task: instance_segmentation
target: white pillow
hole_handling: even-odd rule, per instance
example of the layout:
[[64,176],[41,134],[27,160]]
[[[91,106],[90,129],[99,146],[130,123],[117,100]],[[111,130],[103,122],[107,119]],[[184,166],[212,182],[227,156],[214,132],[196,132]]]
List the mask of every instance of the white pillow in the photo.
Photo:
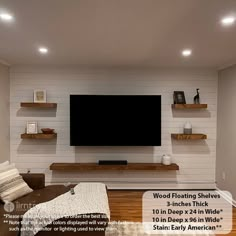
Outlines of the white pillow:
[[19,172],[14,166],[14,164],[11,164],[5,170],[0,171],[0,199],[4,202],[6,203],[7,202],[13,201],[20,197],[25,195],[33,191],[27,184],[23,179]]
[[9,165],[10,164],[9,161],[4,161],[6,162],[0,163],[0,167]]
[[5,166],[1,166],[0,164],[0,173],[4,172],[13,168],[15,168],[15,164],[14,163],[12,164],[7,165]]

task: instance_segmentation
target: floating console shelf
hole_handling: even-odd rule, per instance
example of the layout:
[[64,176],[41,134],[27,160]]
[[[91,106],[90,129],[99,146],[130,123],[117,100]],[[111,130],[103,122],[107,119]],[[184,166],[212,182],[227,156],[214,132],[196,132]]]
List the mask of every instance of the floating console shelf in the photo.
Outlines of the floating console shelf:
[[203,134],[171,134],[171,136],[173,139],[180,140],[198,140],[207,139],[207,135]]
[[57,107],[57,103],[40,103],[26,102],[22,102],[21,105],[21,107],[26,107],[41,108],[55,108]]
[[52,163],[50,166],[50,170],[65,171],[91,171],[98,170],[96,171],[103,170],[111,171],[118,170],[139,171],[157,171],[155,170],[164,171],[175,170],[179,170],[179,166],[177,164],[165,165],[164,165],[160,163],[129,163],[126,165],[100,165],[96,163]]
[[200,109],[207,108],[207,104],[172,104],[172,108],[175,109]]
[[21,138],[24,139],[53,139],[57,137],[57,134],[56,133],[48,134],[39,133],[37,134],[31,134],[23,133],[25,134],[21,134]]

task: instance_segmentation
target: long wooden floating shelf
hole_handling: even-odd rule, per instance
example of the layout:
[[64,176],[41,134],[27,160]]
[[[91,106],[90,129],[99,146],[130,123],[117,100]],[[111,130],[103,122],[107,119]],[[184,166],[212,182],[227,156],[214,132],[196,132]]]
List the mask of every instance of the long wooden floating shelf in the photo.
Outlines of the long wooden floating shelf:
[[21,134],[21,139],[53,139],[57,137],[57,134],[56,133],[48,134],[39,133],[37,134],[31,134],[23,133],[25,134]]
[[207,135],[203,134],[171,134],[171,136],[173,139],[180,140],[198,140],[207,139]]
[[207,104],[172,104],[172,108],[175,109],[203,109],[207,108]]
[[55,108],[57,107],[57,103],[40,103],[26,102],[22,102],[21,105],[21,107],[27,107],[42,108]]
[[126,165],[100,165],[96,163],[52,163],[50,166],[50,170],[65,171],[94,171],[94,170],[98,171],[102,170],[111,171],[118,170],[139,171],[156,171],[156,170],[160,171],[179,170],[179,166],[178,165],[174,163],[170,165],[164,165],[160,163],[129,163]]

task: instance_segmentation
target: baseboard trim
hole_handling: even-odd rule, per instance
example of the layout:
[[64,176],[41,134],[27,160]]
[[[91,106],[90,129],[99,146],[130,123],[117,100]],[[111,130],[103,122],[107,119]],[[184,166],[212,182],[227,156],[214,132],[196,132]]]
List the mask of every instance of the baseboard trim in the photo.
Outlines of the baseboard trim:
[[[147,182],[143,183],[137,182],[118,182],[98,181],[92,181],[90,180],[89,182],[102,182],[106,185],[108,189],[113,190],[158,190],[163,189],[170,190],[182,190],[184,189],[189,190],[187,189],[192,190],[197,189],[195,190],[203,189],[207,190],[212,189],[216,189],[216,184],[213,182],[169,182],[165,181],[161,182]],[[64,184],[66,183],[56,182],[47,182],[46,180],[46,185],[57,184]],[[72,181],[69,183],[73,184],[77,184],[80,182],[76,182]],[[83,182],[87,182],[89,181],[80,181]]]

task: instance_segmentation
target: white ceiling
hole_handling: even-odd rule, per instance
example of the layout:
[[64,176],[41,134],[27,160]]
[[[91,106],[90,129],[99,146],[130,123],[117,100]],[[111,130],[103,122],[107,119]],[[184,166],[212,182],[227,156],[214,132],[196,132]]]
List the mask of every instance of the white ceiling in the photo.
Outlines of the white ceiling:
[[[236,24],[231,27],[223,28],[220,24],[220,19],[227,15],[236,15],[236,0],[0,0],[0,9],[4,9],[14,15],[15,21],[11,23],[0,22],[0,59],[11,64],[71,64],[91,66],[123,66],[156,67],[196,67],[221,68],[236,63]],[[193,55],[189,58],[183,58],[179,52],[184,48],[193,48]],[[42,45],[49,48],[49,54],[45,56],[39,55],[37,48]]]

